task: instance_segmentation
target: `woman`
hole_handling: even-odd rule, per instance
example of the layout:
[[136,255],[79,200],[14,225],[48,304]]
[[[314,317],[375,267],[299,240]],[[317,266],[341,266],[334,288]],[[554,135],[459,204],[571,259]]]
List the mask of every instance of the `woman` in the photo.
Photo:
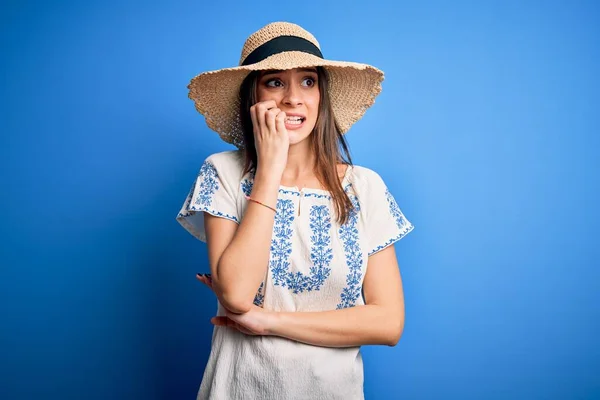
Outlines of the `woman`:
[[197,399],[363,399],[363,366],[359,346],[369,344],[396,345],[404,327],[404,307],[402,285],[393,244],[413,229],[413,225],[406,219],[380,176],[369,168],[353,165],[343,135],[373,103],[381,88],[383,73],[370,65],[324,60],[315,37],[295,24],[279,22],[267,25],[246,39],[239,66],[200,74],[187,86],[198,111],[205,116],[207,125],[239,149],[212,154],[205,160],[177,219],[190,233],[207,243],[210,273],[197,276],[214,291],[218,299],[217,316],[210,321],[215,325],[211,352]]

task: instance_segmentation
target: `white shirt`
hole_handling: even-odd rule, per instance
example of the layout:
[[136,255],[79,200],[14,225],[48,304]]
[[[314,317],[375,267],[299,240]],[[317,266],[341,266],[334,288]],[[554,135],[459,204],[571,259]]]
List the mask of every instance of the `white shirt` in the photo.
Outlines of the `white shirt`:
[[[373,170],[356,165],[347,168],[342,185],[356,207],[346,224],[340,227],[335,218],[335,209],[328,191],[317,189],[280,186],[277,203],[268,271],[255,297],[255,304],[274,311],[297,312],[334,310],[365,304],[362,295],[362,283],[366,272],[368,257],[402,238],[413,229],[413,225],[406,219],[380,176]],[[360,347],[339,348],[315,346],[275,336],[252,336],[243,334],[231,328],[214,326],[211,351],[199,390],[197,399],[233,400],[242,399],[260,400],[329,399],[363,399],[363,366]],[[204,212],[240,223],[248,203],[244,195],[250,195],[253,182],[253,172],[243,174],[243,150],[231,150],[210,155],[204,162],[177,217],[178,222],[199,240],[206,242],[204,227]],[[223,306],[218,302],[217,315],[225,315]]]

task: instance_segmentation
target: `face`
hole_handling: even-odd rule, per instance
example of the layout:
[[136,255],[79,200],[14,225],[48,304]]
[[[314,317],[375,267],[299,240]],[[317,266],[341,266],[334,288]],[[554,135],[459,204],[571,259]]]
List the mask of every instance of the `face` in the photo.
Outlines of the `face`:
[[300,122],[296,119],[289,121],[286,117],[286,128],[289,135],[290,145],[298,143],[310,136],[317,120],[320,98],[318,83],[318,76],[316,68],[301,68],[281,71],[263,71],[259,78],[257,86],[257,98],[258,102],[269,100],[274,100],[280,110],[284,111],[288,117],[300,117]]

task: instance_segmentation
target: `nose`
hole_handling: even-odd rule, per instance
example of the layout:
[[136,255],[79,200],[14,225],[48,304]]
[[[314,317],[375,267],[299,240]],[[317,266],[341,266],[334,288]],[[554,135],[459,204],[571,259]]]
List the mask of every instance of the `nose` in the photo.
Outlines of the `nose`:
[[284,97],[282,99],[282,103],[291,107],[295,107],[302,104],[302,101],[300,89],[294,84],[289,84],[286,88],[284,93]]

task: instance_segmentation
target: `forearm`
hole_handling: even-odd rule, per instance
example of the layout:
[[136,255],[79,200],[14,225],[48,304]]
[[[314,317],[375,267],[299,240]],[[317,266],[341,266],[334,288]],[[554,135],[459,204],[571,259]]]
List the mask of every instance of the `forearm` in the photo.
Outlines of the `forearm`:
[[[256,292],[266,275],[268,267],[275,212],[268,207],[249,201],[244,215],[231,242],[222,255],[217,265],[214,282],[225,306],[235,312],[246,312],[252,304]],[[257,174],[254,181],[251,197],[275,208],[278,196],[279,180],[271,176],[262,176]]]
[[373,344],[382,344],[393,346],[397,343],[402,333],[404,322],[404,313],[393,313],[385,307],[377,305],[361,305],[339,310],[316,312],[282,312],[276,313],[275,323],[269,329],[269,334],[286,338],[313,345],[331,347],[349,347]]

